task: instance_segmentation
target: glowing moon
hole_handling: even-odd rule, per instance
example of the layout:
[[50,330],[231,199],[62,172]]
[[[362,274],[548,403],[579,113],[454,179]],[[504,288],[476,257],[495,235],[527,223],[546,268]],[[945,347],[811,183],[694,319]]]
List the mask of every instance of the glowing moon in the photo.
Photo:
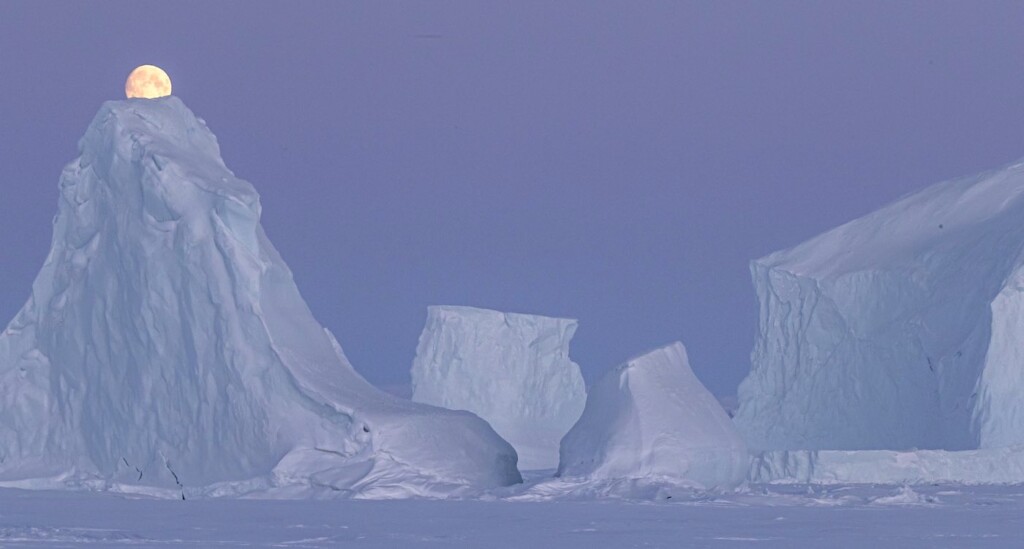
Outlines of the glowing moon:
[[125,93],[128,98],[143,98],[152,99],[171,95],[172,88],[170,79],[166,72],[158,67],[151,65],[142,65],[132,71],[125,84]]

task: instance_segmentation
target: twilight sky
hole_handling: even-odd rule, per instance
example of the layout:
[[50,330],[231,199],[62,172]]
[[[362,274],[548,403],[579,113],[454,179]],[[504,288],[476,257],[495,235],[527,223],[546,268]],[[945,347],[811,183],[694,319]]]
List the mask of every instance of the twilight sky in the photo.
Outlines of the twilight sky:
[[758,314],[747,267],[749,260],[792,245],[933,182],[993,168],[1024,155],[1024,3],[918,1],[412,2],[152,2],[148,1],[48,2],[2,0],[0,15],[0,325],[15,315],[48,251],[60,170],[77,155],[77,142],[103,100],[123,98],[124,78],[137,64],[159,64],[172,76],[175,93],[217,133],[229,169],[253,183],[263,197],[263,226],[290,266],[316,317],[336,334],[358,370],[377,385],[405,384],[427,305],[452,303],[580,319],[572,353],[588,380],[629,356],[680,338],[688,347],[697,374],[716,395],[732,395],[747,370]]

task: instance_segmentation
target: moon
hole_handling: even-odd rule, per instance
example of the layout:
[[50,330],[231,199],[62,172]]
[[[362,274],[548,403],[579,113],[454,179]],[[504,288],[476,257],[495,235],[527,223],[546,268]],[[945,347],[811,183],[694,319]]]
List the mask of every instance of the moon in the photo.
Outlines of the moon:
[[152,99],[171,95],[172,89],[170,78],[165,71],[155,65],[143,65],[134,69],[127,78],[125,85],[125,93],[128,98],[141,98]]

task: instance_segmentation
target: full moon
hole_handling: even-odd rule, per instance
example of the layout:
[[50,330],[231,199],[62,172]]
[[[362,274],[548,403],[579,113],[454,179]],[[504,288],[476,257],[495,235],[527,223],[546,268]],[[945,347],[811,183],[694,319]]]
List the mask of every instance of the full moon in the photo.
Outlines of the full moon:
[[143,65],[136,68],[130,73],[125,84],[125,93],[128,98],[143,98],[152,99],[171,95],[172,88],[170,79],[166,72],[160,68],[152,65]]

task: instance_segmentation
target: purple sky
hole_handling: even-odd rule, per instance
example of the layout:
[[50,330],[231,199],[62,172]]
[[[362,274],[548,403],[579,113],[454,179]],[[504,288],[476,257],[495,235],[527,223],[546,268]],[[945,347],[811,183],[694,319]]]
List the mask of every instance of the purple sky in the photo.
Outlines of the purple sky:
[[681,338],[699,376],[715,394],[730,395],[747,371],[756,324],[756,302],[747,269],[749,260],[794,244],[935,181],[992,168],[1024,155],[1024,3],[1007,1],[693,2],[210,2],[47,2],[2,0],[0,15],[0,325],[22,306],[49,247],[59,174],[102,100],[122,98],[124,77],[137,64],[158,64],[170,73],[179,96],[218,134],[228,167],[254,184],[263,197],[265,229],[292,269],[315,315],[336,334],[357,368],[375,384],[405,384],[427,304],[460,304],[581,319],[572,353],[589,381],[606,368],[646,349]]

